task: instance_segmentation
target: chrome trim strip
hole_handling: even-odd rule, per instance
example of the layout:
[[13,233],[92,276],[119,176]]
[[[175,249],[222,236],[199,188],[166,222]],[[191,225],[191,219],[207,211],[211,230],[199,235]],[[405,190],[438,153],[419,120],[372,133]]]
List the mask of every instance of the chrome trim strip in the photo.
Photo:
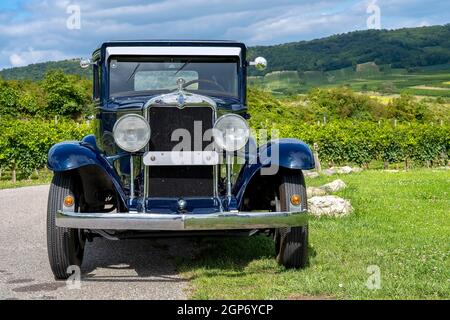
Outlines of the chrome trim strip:
[[143,159],[144,165],[149,166],[182,166],[211,165],[211,166],[219,164],[219,154],[215,151],[149,151],[144,154]]
[[244,212],[222,213],[200,214],[179,214],[119,213],[79,213],[58,211],[56,215],[56,226],[70,228],[82,229],[125,230],[158,230],[162,231],[203,230],[259,229],[278,228],[285,227],[302,226],[307,225],[309,215],[305,212]]
[[[149,174],[149,166],[146,166],[144,165],[144,197],[148,197],[147,196],[149,192],[148,176]],[[149,147],[146,147],[146,151],[148,148]]]
[[232,196],[232,162],[234,159],[234,157],[233,157],[227,153],[226,158],[226,188],[227,196],[230,200]]
[[135,184],[134,169],[134,159],[133,154],[130,154],[130,200],[132,201],[135,197],[135,187],[134,182]]

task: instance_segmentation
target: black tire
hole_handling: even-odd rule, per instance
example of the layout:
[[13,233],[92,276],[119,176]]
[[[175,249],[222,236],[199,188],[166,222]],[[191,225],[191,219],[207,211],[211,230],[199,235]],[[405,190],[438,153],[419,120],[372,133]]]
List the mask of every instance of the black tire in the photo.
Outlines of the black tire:
[[47,247],[49,260],[52,271],[56,279],[67,279],[71,274],[67,273],[67,268],[72,265],[81,266],[84,252],[84,240],[80,230],[76,229],[56,227],[55,222],[55,217],[57,210],[62,210],[63,206],[63,201],[66,196],[70,194],[74,196],[75,200],[75,210],[79,209],[78,199],[75,193],[73,177],[67,173],[55,173],[51,183],[48,200],[47,211]]
[[[301,227],[281,228],[275,230],[275,243],[277,259],[277,262],[287,268],[305,268],[308,263],[308,226]],[[307,197],[304,177],[301,171],[298,172],[294,171],[283,175],[281,181],[279,188],[279,206],[281,211],[289,211],[289,206],[290,198],[293,194],[297,194],[301,196],[301,208],[307,210]]]

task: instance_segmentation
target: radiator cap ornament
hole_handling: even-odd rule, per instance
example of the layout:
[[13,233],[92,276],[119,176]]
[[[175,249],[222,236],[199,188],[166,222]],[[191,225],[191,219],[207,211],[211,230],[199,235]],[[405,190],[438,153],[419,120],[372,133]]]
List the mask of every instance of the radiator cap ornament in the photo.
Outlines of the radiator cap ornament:
[[182,78],[178,78],[177,81],[178,91],[177,104],[178,108],[180,108],[181,109],[185,107],[185,103],[186,101],[183,90],[183,87],[185,83],[185,80]]
[[176,82],[177,83],[177,87],[173,92],[157,96],[151,99],[144,105],[144,109],[151,107],[152,105],[167,106],[174,106],[180,109],[191,106],[205,106],[203,105],[212,106],[215,110],[217,107],[216,102],[209,97],[189,92],[184,90],[185,80],[182,78],[178,78]]
[[186,209],[187,205],[187,204],[186,200],[182,199],[179,199],[178,202],[178,207],[179,211],[184,211]]

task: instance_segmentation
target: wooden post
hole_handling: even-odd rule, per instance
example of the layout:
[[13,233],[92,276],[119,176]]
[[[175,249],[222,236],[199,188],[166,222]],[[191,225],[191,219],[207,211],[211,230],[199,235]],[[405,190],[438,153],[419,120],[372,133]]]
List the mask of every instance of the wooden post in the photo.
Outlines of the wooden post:
[[55,115],[55,125],[59,124],[58,123],[58,117],[59,116]]
[[319,157],[318,152],[318,144],[316,143],[314,143],[313,148],[314,149],[313,154],[314,155],[315,167],[316,171],[320,173],[321,171],[321,166]]
[[14,160],[12,168],[12,177],[11,179],[12,183],[16,183],[16,164]]

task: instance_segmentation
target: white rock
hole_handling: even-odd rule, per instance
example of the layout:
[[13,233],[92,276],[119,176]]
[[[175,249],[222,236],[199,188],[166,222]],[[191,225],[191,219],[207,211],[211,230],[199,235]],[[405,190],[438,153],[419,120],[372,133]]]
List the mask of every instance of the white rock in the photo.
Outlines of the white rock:
[[349,174],[353,172],[361,172],[363,169],[359,167],[356,167],[345,166],[341,167],[333,167],[323,170],[323,173],[326,175],[330,175],[338,173],[339,174]]
[[341,179],[337,179],[335,180],[320,187],[320,188],[326,192],[330,193],[339,191],[347,187],[347,186],[344,181],[341,180]]
[[315,178],[319,177],[319,173],[318,173],[314,171],[310,171],[308,172],[304,172],[304,176],[307,177],[311,178]]
[[315,196],[319,196],[326,195],[325,189],[324,191],[323,189],[316,187],[308,187],[307,190],[307,198],[310,198]]
[[326,169],[322,171],[323,174],[328,175],[332,175],[336,173],[336,170],[333,168],[328,168],[330,169]]
[[353,170],[350,166],[346,166],[342,167],[336,168],[336,172],[340,174],[348,174],[354,171]]
[[342,198],[335,196],[329,195],[327,196],[316,196],[308,199],[308,205],[310,213],[316,216],[326,216],[341,217],[347,215],[353,211],[353,207],[351,205],[349,201]]

